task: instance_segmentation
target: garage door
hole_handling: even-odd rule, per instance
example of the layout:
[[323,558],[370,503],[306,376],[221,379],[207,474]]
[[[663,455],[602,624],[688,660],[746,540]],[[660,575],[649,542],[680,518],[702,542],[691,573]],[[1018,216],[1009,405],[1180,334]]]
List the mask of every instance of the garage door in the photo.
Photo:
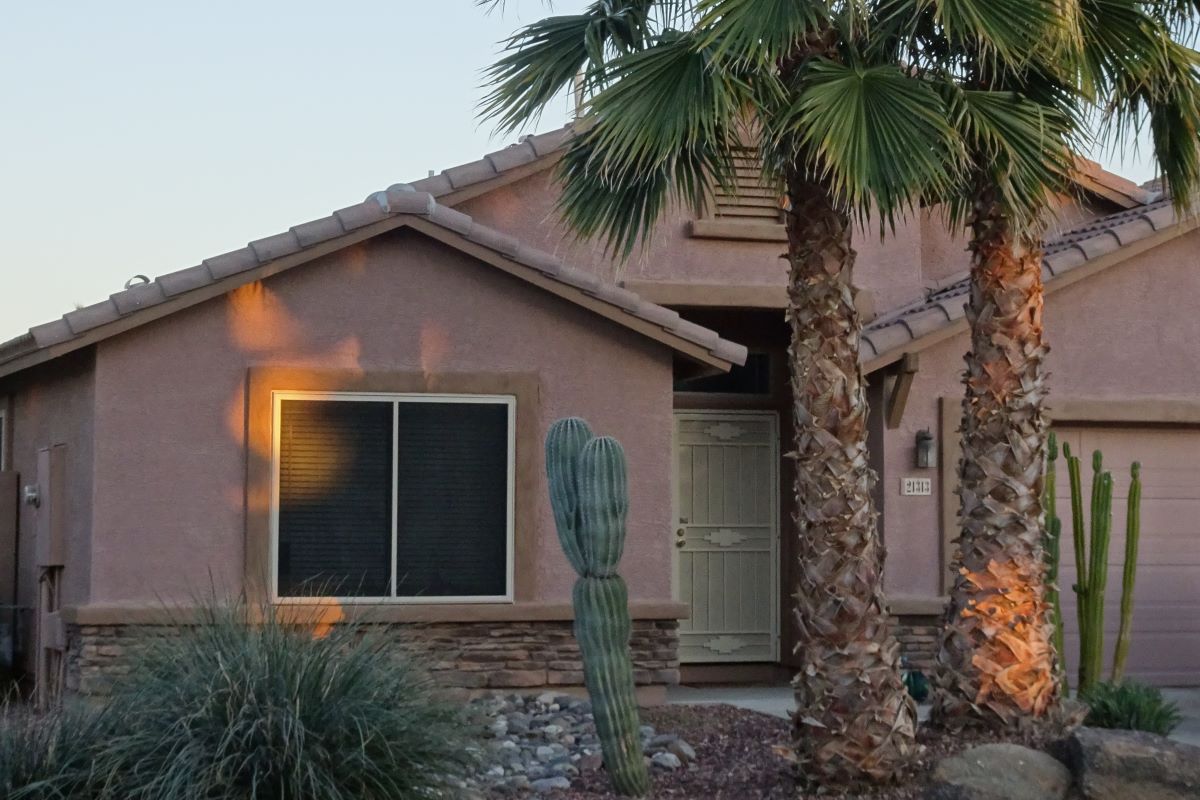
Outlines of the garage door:
[[[1106,611],[1104,673],[1107,680],[1118,626],[1130,462],[1141,461],[1143,486],[1140,544],[1131,646],[1126,670],[1127,676],[1158,685],[1200,685],[1200,430],[1171,428],[1065,427],[1058,429],[1059,441],[1067,441],[1082,460],[1084,492],[1090,491],[1092,451],[1102,450],[1106,467],[1114,474],[1113,528],[1110,546]],[[1063,590],[1068,672],[1074,684],[1078,649],[1077,616],[1072,587],[1076,574],[1070,528],[1069,487],[1065,477],[1064,460],[1059,457],[1058,512],[1064,519],[1061,585]]]

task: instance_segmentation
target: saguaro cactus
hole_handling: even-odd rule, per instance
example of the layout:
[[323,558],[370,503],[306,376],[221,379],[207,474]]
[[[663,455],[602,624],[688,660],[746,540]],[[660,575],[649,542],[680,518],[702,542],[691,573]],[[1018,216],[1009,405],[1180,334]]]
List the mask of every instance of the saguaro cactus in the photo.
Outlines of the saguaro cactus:
[[1132,625],[1133,599],[1140,533],[1140,507],[1141,493],[1140,462],[1134,462],[1131,466],[1131,479],[1127,499],[1126,533],[1120,611],[1120,625],[1114,655],[1111,678],[1112,682],[1118,682],[1122,679],[1129,648]]
[[626,796],[644,796],[650,785],[638,737],[639,722],[629,646],[631,627],[626,584],[616,571],[624,548],[628,502],[626,464],[621,444],[611,437],[594,437],[585,420],[569,417],[553,423],[546,438],[546,461],[551,499],[558,535],[567,559],[579,576],[572,591],[575,611],[574,631],[581,651],[585,677],[606,769],[616,792]]

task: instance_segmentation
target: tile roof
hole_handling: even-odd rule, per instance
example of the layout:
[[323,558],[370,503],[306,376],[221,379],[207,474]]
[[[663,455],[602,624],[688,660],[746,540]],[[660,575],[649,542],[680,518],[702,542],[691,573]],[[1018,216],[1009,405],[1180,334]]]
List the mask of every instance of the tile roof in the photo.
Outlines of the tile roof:
[[520,170],[564,150],[574,131],[573,125],[569,125],[546,133],[524,136],[518,142],[498,151],[486,155],[481,159],[446,169],[439,173],[409,184],[417,191],[429,193],[453,206],[456,194],[472,187],[515,174]]
[[[1044,246],[1043,278],[1048,284],[1099,257],[1112,253],[1178,224],[1180,220],[1169,200],[1160,200],[1150,204],[1108,215],[1066,232],[1046,242]],[[932,286],[923,299],[881,315],[865,327],[861,347],[863,361],[869,363],[905,351],[914,341],[937,331],[947,329],[964,319],[969,287],[969,273],[963,272]]]
[[747,348],[680,317],[679,313],[648,301],[635,293],[565,264],[552,254],[529,247],[499,231],[475,222],[470,216],[438,203],[433,193],[397,183],[331,215],[249,243],[246,247],[204,260],[201,264],[132,286],[96,304],[71,311],[59,319],[31,328],[27,333],[0,344],[0,375],[11,373],[114,334],[221,293],[385,231],[406,226],[417,228],[453,246],[481,254],[495,265],[537,285],[554,287],[557,293],[641,333],[655,338],[691,357],[724,367],[745,362]]

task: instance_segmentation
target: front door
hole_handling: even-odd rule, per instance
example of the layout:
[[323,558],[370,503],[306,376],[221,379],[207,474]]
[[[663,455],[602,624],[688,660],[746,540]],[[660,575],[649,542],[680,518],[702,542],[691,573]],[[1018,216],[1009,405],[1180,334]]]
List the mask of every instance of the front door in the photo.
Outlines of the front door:
[[778,612],[780,605],[779,584],[778,419],[774,412],[677,412],[675,416],[676,479],[675,582],[677,599],[690,607],[690,615],[680,626],[680,661],[687,663],[738,662],[773,662],[779,660]]

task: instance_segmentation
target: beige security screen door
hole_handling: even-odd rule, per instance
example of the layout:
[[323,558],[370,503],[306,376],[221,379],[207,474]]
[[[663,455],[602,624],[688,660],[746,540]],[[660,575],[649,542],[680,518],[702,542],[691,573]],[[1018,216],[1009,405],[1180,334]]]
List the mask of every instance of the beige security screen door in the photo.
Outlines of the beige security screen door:
[[690,606],[690,616],[680,627],[680,659],[685,663],[778,661],[778,610],[780,604],[778,582],[778,422],[774,412],[677,412],[675,417],[676,479],[676,593],[679,600]]

